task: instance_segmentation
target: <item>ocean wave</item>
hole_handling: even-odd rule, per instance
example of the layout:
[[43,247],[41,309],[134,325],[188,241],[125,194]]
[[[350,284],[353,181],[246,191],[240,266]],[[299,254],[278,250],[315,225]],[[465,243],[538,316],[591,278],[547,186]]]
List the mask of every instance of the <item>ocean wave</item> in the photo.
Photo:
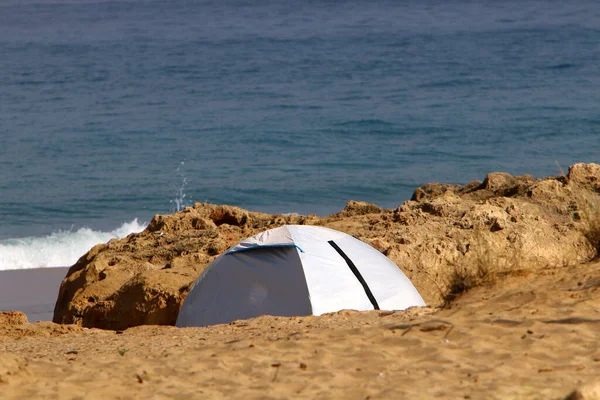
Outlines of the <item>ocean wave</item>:
[[59,231],[43,237],[31,237],[7,239],[0,241],[0,270],[71,266],[83,255],[95,245],[106,242],[114,238],[121,238],[133,233],[142,232],[147,224],[140,224],[136,218],[132,221],[124,223],[116,229],[110,232],[95,231],[86,227],[73,231]]
[[557,64],[551,65],[545,67],[545,69],[558,70],[560,70],[574,68],[578,65],[570,63],[569,63],[561,63]]
[[335,126],[344,127],[360,127],[381,126],[393,126],[394,124],[390,122],[384,120],[378,119],[360,119],[358,120],[354,120],[346,121],[334,124]]

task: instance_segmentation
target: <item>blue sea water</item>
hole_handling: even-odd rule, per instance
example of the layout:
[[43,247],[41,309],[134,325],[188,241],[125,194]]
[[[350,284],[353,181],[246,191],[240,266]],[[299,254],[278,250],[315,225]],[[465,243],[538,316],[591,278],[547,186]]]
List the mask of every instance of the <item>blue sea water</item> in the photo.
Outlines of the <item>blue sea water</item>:
[[393,208],[409,198],[415,187],[433,181],[463,184],[496,170],[541,177],[558,174],[557,161],[565,168],[574,162],[600,162],[600,4],[596,1],[510,1],[258,0],[189,1],[185,0],[2,0],[0,10],[0,269],[70,265],[93,244],[143,229],[154,213],[168,213],[197,201],[231,204],[258,211],[328,214],[340,210],[349,199],[367,201]]

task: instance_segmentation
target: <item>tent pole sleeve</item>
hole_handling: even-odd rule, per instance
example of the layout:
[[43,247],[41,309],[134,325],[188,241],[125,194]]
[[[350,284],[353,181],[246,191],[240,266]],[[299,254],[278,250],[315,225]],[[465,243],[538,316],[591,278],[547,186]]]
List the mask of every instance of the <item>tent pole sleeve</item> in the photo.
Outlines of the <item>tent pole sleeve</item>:
[[368,285],[360,273],[360,272],[352,261],[339,247],[333,240],[327,241],[338,253],[346,262],[351,270],[354,274],[357,279],[361,284],[366,294],[373,306],[375,310],[380,310],[377,302]]

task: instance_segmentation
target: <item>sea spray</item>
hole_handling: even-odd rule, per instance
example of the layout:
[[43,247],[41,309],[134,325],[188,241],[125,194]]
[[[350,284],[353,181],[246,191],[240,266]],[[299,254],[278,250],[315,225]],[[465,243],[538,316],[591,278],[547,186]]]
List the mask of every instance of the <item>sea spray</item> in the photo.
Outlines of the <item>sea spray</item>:
[[187,178],[183,172],[181,172],[181,168],[185,165],[185,161],[181,161],[177,169],[177,173],[182,180],[180,185],[176,193],[176,197],[169,202],[175,207],[172,206],[171,209],[172,212],[177,212],[183,210],[186,205],[187,205],[186,200],[187,196],[185,192],[185,187],[187,186],[188,182]]
[[94,246],[114,238],[121,238],[133,233],[141,232],[147,224],[140,224],[136,218],[130,222],[126,222],[116,229],[110,232],[95,231],[84,227],[77,230],[58,231],[43,237],[32,237],[8,239],[0,241],[0,270],[37,268],[67,266],[73,265],[77,260]]
[[184,176],[181,185],[178,190],[177,197],[170,201],[170,203],[175,205],[174,209],[173,206],[171,210],[173,212],[181,211],[185,206],[185,201],[186,195],[184,191],[185,187],[187,184],[187,178],[185,177]]

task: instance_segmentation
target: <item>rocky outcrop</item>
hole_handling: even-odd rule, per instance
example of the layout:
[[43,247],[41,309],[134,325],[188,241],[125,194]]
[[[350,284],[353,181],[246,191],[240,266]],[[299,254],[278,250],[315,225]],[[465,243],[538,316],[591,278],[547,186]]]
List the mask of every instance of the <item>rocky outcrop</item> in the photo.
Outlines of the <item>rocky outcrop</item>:
[[0,312],[0,326],[8,326],[28,324],[29,322],[27,316],[23,312],[17,311],[6,311],[4,312]]
[[593,191],[600,194],[600,165],[592,163],[588,164],[580,163],[574,165],[569,168],[568,176],[570,181],[575,184],[586,189]]
[[143,232],[96,246],[73,265],[62,283],[55,308],[54,321],[62,323],[78,323],[88,327],[98,327],[106,329],[120,329],[143,324],[174,324],[181,304],[192,282],[212,260],[230,246],[257,232],[287,223],[317,222],[317,217],[284,216],[254,213],[234,207],[199,203],[173,215],[156,215]]
[[597,246],[589,232],[595,225],[588,222],[599,214],[600,165],[578,164],[571,167],[568,174],[543,179],[499,173],[488,174],[483,182],[477,181],[465,185],[429,184],[416,189],[412,199],[395,209],[382,209],[373,204],[350,201],[343,211],[328,217],[262,214],[233,207],[199,203],[173,215],[156,215],[143,232],[96,246],[71,267],[61,286],[53,321],[109,329],[121,329],[142,324],[174,324],[179,308],[192,282],[212,260],[230,246],[258,232],[286,224],[322,225],[348,233],[370,244],[389,257],[406,273],[429,304],[440,305],[452,289],[457,270],[497,273],[525,272],[541,268],[556,267],[587,261],[596,256]]

